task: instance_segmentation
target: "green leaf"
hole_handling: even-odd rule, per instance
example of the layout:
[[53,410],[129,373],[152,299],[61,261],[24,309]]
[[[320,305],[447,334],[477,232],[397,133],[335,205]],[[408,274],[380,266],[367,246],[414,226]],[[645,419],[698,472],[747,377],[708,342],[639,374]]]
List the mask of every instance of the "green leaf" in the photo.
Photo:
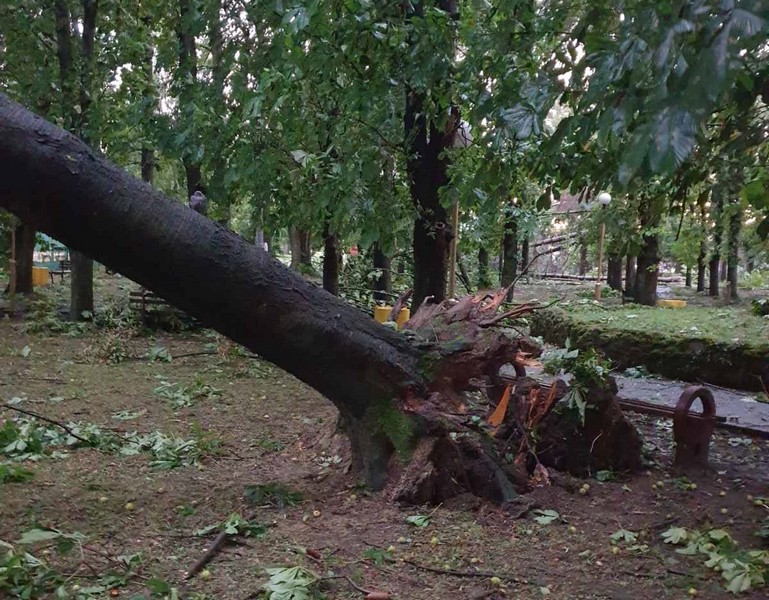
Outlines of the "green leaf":
[[405,522],[408,524],[413,525],[417,527],[426,527],[430,522],[430,516],[420,515],[410,516],[406,517]]
[[665,543],[675,544],[679,544],[686,540],[689,536],[688,531],[684,528],[677,527],[673,527],[662,533],[662,537]]
[[619,530],[611,535],[611,541],[622,541],[631,543],[637,541],[638,535],[634,532],[627,530],[623,528]]
[[649,164],[654,172],[660,172],[677,167],[689,156],[695,144],[696,128],[696,122],[688,111],[678,108],[665,108],[656,117],[653,130],[653,141],[649,155]]
[[540,516],[535,517],[536,522],[542,525],[547,525],[561,518],[561,515],[557,512],[553,510],[545,509],[547,510],[537,510],[534,512]]
[[740,192],[741,198],[757,209],[761,210],[769,208],[769,194],[766,188],[765,181],[762,179],[755,179],[744,186]]
[[727,574],[727,572],[724,573],[724,577],[730,579],[726,589],[728,592],[736,594],[744,592],[750,589],[752,582],[748,566],[744,564],[744,569],[740,569],[740,571],[736,573],[732,572]]
[[64,535],[60,531],[52,530],[33,529],[22,533],[21,538],[16,542],[20,544],[33,544],[41,542],[48,541],[60,538]]

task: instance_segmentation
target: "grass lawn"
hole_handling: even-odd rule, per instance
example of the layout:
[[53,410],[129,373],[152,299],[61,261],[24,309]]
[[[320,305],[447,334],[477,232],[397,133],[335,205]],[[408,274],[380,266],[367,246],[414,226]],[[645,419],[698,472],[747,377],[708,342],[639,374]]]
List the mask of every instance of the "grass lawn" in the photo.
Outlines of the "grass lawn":
[[572,302],[561,307],[569,312],[570,316],[576,321],[587,324],[593,324],[607,330],[635,331],[680,337],[701,339],[708,342],[723,342],[765,346],[769,352],[769,319],[751,314],[749,307],[724,307],[716,308],[691,306],[681,309],[672,309],[631,305],[612,307],[601,307],[590,301]]

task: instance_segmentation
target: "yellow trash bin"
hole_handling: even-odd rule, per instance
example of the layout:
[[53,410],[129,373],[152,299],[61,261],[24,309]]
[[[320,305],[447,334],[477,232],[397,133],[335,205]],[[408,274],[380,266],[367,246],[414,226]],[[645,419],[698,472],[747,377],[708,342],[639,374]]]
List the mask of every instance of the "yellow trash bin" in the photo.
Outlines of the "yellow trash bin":
[[687,302],[683,300],[669,299],[662,299],[657,301],[657,306],[667,308],[676,308],[674,309],[684,308],[687,306]]
[[33,267],[32,277],[33,281],[33,286],[45,286],[49,284],[49,269],[44,267]]
[[[374,317],[377,322],[382,323],[386,322],[393,308],[392,306],[377,306],[374,307]],[[410,310],[407,308],[402,308],[395,322],[400,330],[405,323],[410,319]]]

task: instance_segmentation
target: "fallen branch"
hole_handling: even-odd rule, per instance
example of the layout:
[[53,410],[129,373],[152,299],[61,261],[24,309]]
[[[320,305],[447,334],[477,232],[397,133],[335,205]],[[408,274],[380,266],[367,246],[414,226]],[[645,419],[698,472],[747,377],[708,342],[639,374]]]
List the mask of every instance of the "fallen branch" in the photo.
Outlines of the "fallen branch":
[[[189,580],[201,571],[219,552],[226,541],[228,541],[231,536],[236,534],[229,534],[225,531],[221,531],[217,536],[211,545],[205,553],[187,572],[184,578],[185,580]],[[256,518],[256,513],[251,513],[246,520],[250,521]]]
[[59,427],[65,431],[72,437],[92,447],[93,442],[77,434],[68,426],[58,421],[46,417],[37,413],[8,404],[3,404],[2,407],[6,409],[10,410],[36,418],[53,425]]

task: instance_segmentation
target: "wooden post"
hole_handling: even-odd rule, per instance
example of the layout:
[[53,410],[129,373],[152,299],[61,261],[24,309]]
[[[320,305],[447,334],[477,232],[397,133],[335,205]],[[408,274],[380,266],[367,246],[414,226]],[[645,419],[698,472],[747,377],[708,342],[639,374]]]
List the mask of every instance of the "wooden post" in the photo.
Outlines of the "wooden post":
[[452,214],[453,235],[450,246],[449,269],[448,294],[449,299],[455,297],[456,268],[457,260],[458,228],[459,211],[458,200],[453,203]]
[[601,292],[602,286],[601,282],[602,274],[602,268],[604,248],[605,228],[605,222],[603,218],[603,212],[602,215],[602,219],[600,224],[599,235],[598,260],[597,271],[597,278],[595,288],[595,299],[598,300],[601,298]]

